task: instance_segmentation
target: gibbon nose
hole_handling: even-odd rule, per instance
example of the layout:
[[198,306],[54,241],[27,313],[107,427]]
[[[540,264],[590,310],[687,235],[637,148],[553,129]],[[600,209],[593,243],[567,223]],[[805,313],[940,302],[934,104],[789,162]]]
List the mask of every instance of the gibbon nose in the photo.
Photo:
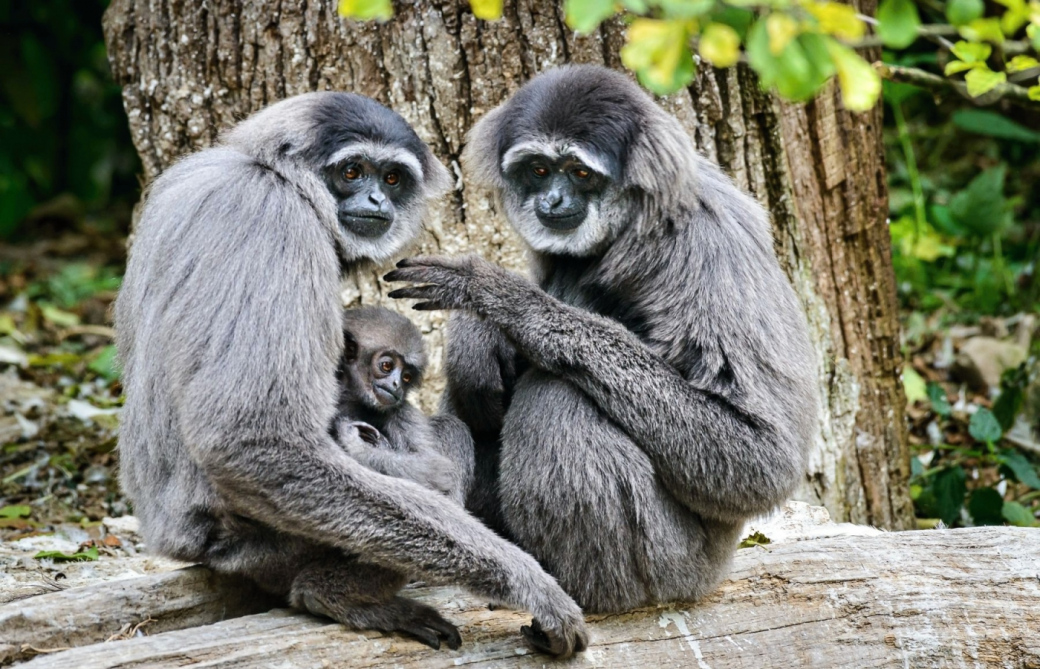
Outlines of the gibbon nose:
[[390,202],[386,195],[379,190],[376,189],[369,193],[368,199],[370,204],[373,205],[375,210],[381,213],[387,213],[390,206]]
[[546,215],[551,215],[558,214],[564,203],[564,195],[559,191],[554,189],[542,196],[539,201],[539,213]]

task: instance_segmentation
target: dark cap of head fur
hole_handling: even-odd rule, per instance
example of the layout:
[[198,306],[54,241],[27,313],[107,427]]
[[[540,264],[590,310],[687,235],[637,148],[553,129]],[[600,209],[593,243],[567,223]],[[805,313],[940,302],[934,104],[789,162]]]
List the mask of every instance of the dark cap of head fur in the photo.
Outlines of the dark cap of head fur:
[[357,94],[327,91],[302,94],[273,104],[256,113],[224,134],[223,139],[226,144],[239,147],[249,154],[271,162],[287,157],[300,159],[316,168],[324,166],[329,158],[345,145],[364,142],[403,148],[413,154],[422,164],[424,175],[424,189],[432,194],[442,192],[451,186],[451,180],[447,171],[404,118],[394,111],[371,99]]
[[344,329],[359,345],[360,350],[369,351],[380,349],[392,349],[402,356],[408,364],[421,371],[426,370],[427,360],[424,344],[420,331],[407,317],[382,307],[361,307],[345,310],[343,319]]
[[575,65],[551,70],[533,79],[519,90],[502,108],[502,132],[498,139],[497,152],[499,161],[509,148],[524,140],[541,137],[572,139],[592,149],[607,162],[614,177],[619,179],[621,167],[627,162],[628,152],[640,134],[640,123],[645,117],[649,100],[646,94],[622,74],[602,67]]
[[622,73],[594,65],[569,65],[544,72],[527,83],[510,99],[484,116],[470,131],[461,159],[470,182],[503,190],[506,186],[502,171],[502,159],[510,148],[527,141],[571,141],[596,155],[620,187],[637,189],[650,195],[662,216],[671,216],[687,204],[684,195],[693,188],[699,158],[690,139],[676,119],[662,110],[644,90]]

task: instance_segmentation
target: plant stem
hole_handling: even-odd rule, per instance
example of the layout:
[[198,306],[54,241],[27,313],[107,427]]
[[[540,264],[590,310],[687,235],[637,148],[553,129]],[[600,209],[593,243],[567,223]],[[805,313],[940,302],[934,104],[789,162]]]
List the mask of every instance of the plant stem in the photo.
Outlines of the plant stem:
[[927,224],[924,195],[917,163],[910,136],[902,109],[898,102],[891,105],[900,143],[904,154],[913,197],[915,215],[914,238],[915,246]]

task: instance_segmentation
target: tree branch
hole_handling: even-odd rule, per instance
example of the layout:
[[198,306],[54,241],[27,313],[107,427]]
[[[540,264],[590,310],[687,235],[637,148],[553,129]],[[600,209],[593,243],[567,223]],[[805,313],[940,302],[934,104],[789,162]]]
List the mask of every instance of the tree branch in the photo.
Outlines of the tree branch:
[[874,68],[882,78],[892,81],[909,84],[937,92],[954,92],[980,106],[987,106],[1003,100],[1020,107],[1040,110],[1040,101],[1030,99],[1026,88],[1012,84],[1002,84],[982,96],[974,97],[968,94],[966,85],[962,82],[954,80],[915,68],[884,64],[876,61]]

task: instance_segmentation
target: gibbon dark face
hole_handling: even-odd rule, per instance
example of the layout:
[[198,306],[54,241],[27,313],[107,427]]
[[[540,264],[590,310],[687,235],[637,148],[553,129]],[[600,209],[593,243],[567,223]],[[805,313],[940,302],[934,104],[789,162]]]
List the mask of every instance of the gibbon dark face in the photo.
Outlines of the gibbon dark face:
[[524,201],[529,203],[537,219],[547,228],[557,231],[571,231],[583,224],[588,216],[590,203],[598,201],[608,181],[607,177],[596,172],[592,168],[573,156],[553,157],[543,155],[527,155],[507,170],[507,178],[521,194]]
[[345,230],[362,238],[380,238],[390,229],[400,212],[407,210],[421,195],[422,171],[417,159],[406,150],[372,145],[352,145],[335,155],[341,158],[327,167],[326,177],[330,190],[336,198],[338,220]]
[[410,392],[421,384],[426,365],[426,357],[421,335],[416,327],[405,317],[383,308],[360,308],[347,310],[344,317],[344,332],[345,346],[339,375],[341,382],[354,401],[369,409],[381,412],[395,411],[405,403]]

